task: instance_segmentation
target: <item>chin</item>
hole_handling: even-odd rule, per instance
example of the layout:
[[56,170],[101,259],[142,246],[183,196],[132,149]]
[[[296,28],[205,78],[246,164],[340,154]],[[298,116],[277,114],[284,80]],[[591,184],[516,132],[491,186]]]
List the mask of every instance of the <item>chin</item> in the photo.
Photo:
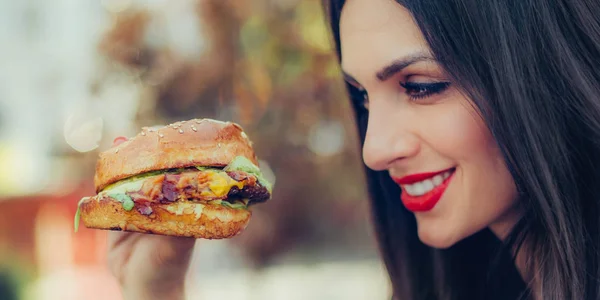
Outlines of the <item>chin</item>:
[[447,228],[449,227],[437,226],[427,226],[418,222],[418,235],[420,240],[425,244],[431,247],[439,249],[446,249],[451,247],[463,239],[456,235],[456,233],[451,230],[440,230],[440,228]]

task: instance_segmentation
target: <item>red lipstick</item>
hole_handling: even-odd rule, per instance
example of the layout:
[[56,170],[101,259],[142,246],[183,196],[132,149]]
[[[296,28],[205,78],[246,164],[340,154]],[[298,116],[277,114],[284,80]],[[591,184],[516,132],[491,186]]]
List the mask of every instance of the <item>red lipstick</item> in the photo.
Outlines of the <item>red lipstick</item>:
[[412,212],[421,212],[428,211],[434,208],[441,198],[454,174],[454,170],[443,170],[445,171],[415,174],[399,178],[391,177],[397,184],[411,184],[432,178],[437,175],[442,174],[448,171],[452,171],[449,177],[444,180],[441,184],[435,187],[427,193],[420,196],[411,196],[402,188],[401,199],[405,207]]
[[399,178],[393,178],[394,181],[399,184],[411,184],[422,181],[426,179],[432,178],[437,175],[440,174],[444,173],[451,170],[445,170],[441,171],[435,172],[422,173],[414,174]]

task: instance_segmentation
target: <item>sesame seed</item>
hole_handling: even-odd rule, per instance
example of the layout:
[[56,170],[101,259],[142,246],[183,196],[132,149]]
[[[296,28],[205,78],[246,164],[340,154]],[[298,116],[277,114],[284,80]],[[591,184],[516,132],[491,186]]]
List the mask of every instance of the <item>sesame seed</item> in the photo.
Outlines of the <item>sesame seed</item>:
[[118,147],[115,151],[115,153],[118,153],[119,151]]
[[159,137],[161,138],[165,136],[161,133],[159,133]]
[[145,130],[144,132],[143,130],[141,133],[142,136],[145,136],[146,134]]
[[184,133],[183,129],[179,129],[179,133],[181,134]]
[[196,120],[196,123],[199,124],[202,122],[200,120]]
[[197,131],[196,127],[193,126],[191,127],[194,132],[198,132]]

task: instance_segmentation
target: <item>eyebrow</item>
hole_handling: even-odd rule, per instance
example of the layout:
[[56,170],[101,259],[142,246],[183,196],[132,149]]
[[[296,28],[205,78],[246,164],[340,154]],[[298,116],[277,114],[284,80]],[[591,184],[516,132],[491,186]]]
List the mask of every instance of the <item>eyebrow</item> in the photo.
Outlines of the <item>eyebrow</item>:
[[[409,66],[418,62],[427,61],[436,61],[430,54],[419,52],[401,58],[396,60],[384,67],[376,73],[376,76],[379,81],[384,81],[388,79],[404,69]],[[351,82],[359,84],[357,83],[359,82],[346,72],[342,70],[343,74],[345,80]]]

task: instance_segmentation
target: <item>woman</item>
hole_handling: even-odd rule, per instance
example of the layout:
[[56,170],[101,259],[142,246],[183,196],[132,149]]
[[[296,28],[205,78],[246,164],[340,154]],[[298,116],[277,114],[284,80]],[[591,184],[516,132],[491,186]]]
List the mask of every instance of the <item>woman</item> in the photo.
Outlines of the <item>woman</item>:
[[[327,9],[330,18],[338,52],[352,98],[363,146],[363,158],[367,168],[374,218],[382,254],[398,299],[598,299],[600,295],[600,183],[600,16],[600,4],[594,0],[565,1],[561,0],[446,0],[442,1],[332,0]],[[112,234],[111,265],[129,299],[173,299],[182,293],[182,282],[193,241],[150,236]]]

